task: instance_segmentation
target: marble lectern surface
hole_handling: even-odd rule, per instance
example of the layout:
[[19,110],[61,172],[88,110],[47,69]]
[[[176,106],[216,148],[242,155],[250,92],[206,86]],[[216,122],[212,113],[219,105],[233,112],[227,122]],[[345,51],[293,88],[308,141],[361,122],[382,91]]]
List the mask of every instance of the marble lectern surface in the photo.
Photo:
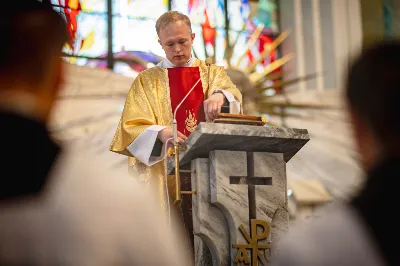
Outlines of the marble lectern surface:
[[[201,122],[188,138],[185,143],[187,147],[186,151],[180,153],[180,165],[185,168],[190,167],[191,160],[197,158],[209,158],[209,151],[218,150],[244,151],[251,152],[260,152],[283,153],[285,162],[288,162],[309,140],[309,135],[306,129],[267,127],[212,123]],[[170,157],[167,161],[168,174],[173,174],[174,168],[174,161]]]
[[[185,168],[190,170],[191,189],[197,192],[191,197],[192,205],[192,216],[194,240],[195,260],[195,265],[225,265],[267,265],[279,249],[279,239],[288,229],[286,164],[309,140],[308,130],[303,129],[280,128],[223,124],[200,123],[186,141],[187,149],[180,153],[180,161],[181,169]],[[168,171],[173,175],[173,160],[168,160]]]

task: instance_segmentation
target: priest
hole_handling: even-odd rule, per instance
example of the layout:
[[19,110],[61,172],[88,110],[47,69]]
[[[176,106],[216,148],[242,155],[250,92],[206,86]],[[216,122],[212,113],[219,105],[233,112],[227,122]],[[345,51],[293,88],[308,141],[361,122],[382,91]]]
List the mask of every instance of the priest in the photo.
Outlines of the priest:
[[[134,81],[127,96],[123,112],[118,127],[111,145],[110,150],[129,157],[129,168],[146,186],[154,188],[158,191],[161,207],[166,209],[166,195],[165,186],[166,174],[165,151],[172,142],[167,142],[173,137],[172,124],[174,110],[180,105],[176,115],[179,141],[181,145],[200,122],[212,122],[224,106],[229,109],[230,113],[241,113],[242,96],[223,68],[215,65],[209,64],[192,56],[192,47],[195,36],[191,29],[191,23],[188,17],[177,11],[170,11],[163,14],[156,22],[156,29],[160,44],[165,52],[166,58],[156,66],[141,72]],[[184,101],[180,104],[186,95],[194,86],[193,90]],[[156,150],[159,143],[159,151]]]

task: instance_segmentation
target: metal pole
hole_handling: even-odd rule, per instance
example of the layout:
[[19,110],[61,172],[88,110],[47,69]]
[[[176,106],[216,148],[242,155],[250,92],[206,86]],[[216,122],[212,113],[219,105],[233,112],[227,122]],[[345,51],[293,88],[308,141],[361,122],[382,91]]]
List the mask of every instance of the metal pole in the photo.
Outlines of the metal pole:
[[224,57],[227,61],[229,67],[231,66],[230,62],[232,55],[232,48],[230,42],[229,34],[230,26],[229,16],[228,9],[228,0],[224,0],[224,7],[225,25],[225,43],[226,41],[225,53]]
[[112,5],[112,0],[107,0],[107,20],[108,30],[107,28],[108,36],[108,44],[107,63],[107,68],[113,70],[114,68],[114,64],[113,45],[113,24]]

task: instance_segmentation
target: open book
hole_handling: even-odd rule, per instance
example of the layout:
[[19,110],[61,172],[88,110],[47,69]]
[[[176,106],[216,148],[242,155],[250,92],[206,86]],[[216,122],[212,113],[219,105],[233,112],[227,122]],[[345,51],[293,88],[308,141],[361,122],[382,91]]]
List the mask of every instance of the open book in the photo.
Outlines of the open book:
[[236,124],[247,125],[260,126],[264,126],[267,122],[267,118],[260,116],[254,116],[242,115],[234,114],[220,113],[217,118],[212,122],[215,123]]

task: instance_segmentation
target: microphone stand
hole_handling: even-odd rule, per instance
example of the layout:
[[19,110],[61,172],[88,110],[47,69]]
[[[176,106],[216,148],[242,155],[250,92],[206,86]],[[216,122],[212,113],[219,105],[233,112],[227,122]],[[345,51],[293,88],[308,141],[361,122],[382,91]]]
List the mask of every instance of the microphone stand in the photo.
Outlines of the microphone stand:
[[[174,203],[177,204],[181,203],[182,198],[182,194],[194,194],[197,192],[193,191],[181,191],[180,169],[179,166],[179,152],[178,131],[176,117],[177,111],[186,99],[194,89],[201,80],[201,76],[193,87],[192,87],[182,100],[177,106],[174,112],[173,117],[173,134],[174,146],[175,168],[175,181],[176,186],[175,193],[176,198]],[[212,64],[212,57],[211,59],[210,57],[206,59],[206,63],[208,71],[208,86],[206,94],[209,90],[210,69],[210,65]]]
[[179,108],[194,89],[201,80],[201,78],[199,78],[197,82],[195,84],[189,91],[182,100],[177,106],[174,112],[173,117],[173,134],[174,146],[175,164],[175,168],[176,190],[176,198],[174,203],[176,204],[180,203],[182,199],[181,195],[184,194],[195,194],[195,192],[193,191],[181,191],[180,169],[179,168],[179,148],[178,135],[178,131],[176,117],[177,111]]

